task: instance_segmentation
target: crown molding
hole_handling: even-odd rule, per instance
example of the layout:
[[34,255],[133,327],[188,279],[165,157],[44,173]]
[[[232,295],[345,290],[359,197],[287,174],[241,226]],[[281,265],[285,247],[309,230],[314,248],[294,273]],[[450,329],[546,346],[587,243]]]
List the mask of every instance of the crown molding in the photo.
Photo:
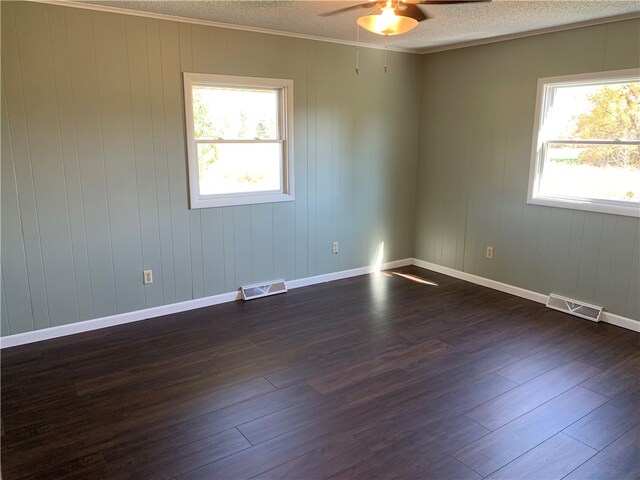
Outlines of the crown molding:
[[640,12],[635,12],[585,21],[569,24],[522,32],[475,40],[421,49],[416,51],[416,53],[427,54],[482,45],[506,41],[557,32],[582,28],[633,19],[640,19]]
[[[72,0],[26,0],[30,2],[76,8],[111,13],[115,13],[134,16],[199,25],[273,35],[316,41],[381,50],[385,49],[385,45],[380,45],[344,40],[335,39],[326,37],[268,29],[264,28],[232,24],[199,19],[134,10],[118,7],[102,5],[80,3]],[[413,49],[389,46],[388,45],[387,50],[397,52],[419,54],[419,49]]]
[[[74,0],[26,0],[32,2],[112,13],[116,13],[141,17],[199,25],[289,37],[366,48],[381,50],[385,49],[384,45],[379,45],[290,32],[204,20],[135,10],[112,6],[80,3]],[[640,19],[640,12],[636,12],[563,25],[475,40],[425,48],[405,48],[388,46],[387,50],[404,53],[423,54],[428,54],[470,47],[506,41],[557,32],[616,22],[633,19]]]

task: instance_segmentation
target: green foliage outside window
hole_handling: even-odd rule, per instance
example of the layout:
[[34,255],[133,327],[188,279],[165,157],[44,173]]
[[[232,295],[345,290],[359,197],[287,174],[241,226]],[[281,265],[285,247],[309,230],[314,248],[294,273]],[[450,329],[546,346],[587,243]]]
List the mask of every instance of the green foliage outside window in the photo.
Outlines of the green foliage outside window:
[[[605,86],[588,96],[592,106],[591,112],[580,115],[577,119],[573,138],[584,139],[607,139],[636,140],[640,139],[640,83],[629,83],[624,85]],[[625,168],[640,168],[640,146],[636,145],[619,146],[615,145],[597,145],[592,148],[586,149],[578,155],[578,159],[581,164],[603,167],[609,166]]]

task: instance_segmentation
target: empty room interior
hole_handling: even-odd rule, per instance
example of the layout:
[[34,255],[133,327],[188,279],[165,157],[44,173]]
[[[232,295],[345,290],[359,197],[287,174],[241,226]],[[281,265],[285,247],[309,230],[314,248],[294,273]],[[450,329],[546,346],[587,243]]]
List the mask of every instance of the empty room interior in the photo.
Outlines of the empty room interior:
[[343,479],[539,479],[640,479],[640,4],[636,1],[493,0],[289,1],[142,1],[2,0],[1,7],[1,432],[2,479]]

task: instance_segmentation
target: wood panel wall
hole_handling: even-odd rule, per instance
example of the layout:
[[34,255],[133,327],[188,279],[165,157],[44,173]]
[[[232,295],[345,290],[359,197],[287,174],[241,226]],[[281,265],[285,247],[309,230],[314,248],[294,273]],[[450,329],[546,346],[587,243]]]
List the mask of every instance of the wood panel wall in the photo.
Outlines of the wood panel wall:
[[[244,284],[278,278],[295,279],[372,264],[380,242],[385,244],[385,261],[412,256],[420,89],[420,56],[390,52],[390,72],[383,75],[383,51],[366,49],[360,50],[360,76],[354,76],[355,48],[335,44],[27,2],[2,2],[2,336],[232,291]],[[295,177],[296,201],[284,203],[188,210],[185,133],[181,73],[185,71],[294,79]],[[142,286],[142,269],[153,269],[154,284]],[[331,241],[340,241],[340,255],[331,254]]]
[[[640,20],[630,20],[428,55],[424,56],[417,196],[415,257],[545,294],[553,292],[601,305],[611,312],[640,320],[639,218],[532,205],[526,204],[537,82],[538,78],[588,72],[633,68],[640,65]],[[494,260],[484,258],[487,245],[495,247]]]

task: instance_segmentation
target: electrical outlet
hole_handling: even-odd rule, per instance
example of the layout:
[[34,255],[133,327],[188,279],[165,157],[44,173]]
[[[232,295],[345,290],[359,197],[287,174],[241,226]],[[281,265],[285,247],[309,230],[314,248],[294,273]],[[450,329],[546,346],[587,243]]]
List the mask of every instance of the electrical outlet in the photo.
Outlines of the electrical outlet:
[[154,283],[153,282],[153,277],[152,270],[144,270],[143,273],[143,284],[145,285]]
[[337,242],[333,242],[332,245],[332,253],[334,254],[338,254],[339,252],[339,243]]
[[494,252],[494,248],[490,246],[487,246],[486,251],[486,258],[491,259],[493,259]]

